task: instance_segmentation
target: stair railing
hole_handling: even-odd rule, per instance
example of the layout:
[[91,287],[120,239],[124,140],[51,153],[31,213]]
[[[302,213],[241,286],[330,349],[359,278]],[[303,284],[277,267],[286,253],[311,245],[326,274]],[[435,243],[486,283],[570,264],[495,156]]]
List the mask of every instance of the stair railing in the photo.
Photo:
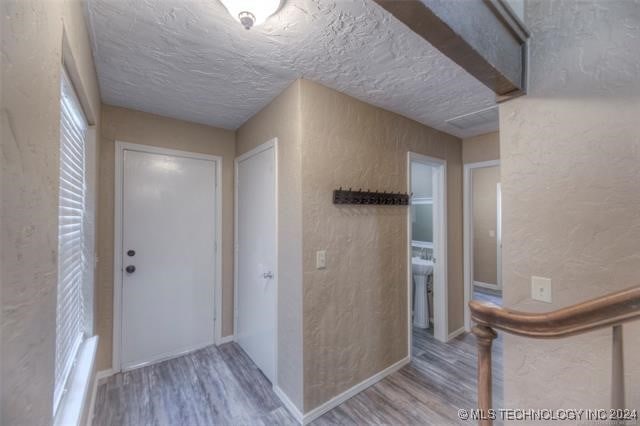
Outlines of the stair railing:
[[480,411],[479,424],[483,426],[491,425],[492,421],[488,415],[492,406],[492,383],[491,356],[492,342],[497,336],[496,330],[529,338],[550,339],[566,337],[608,327],[613,328],[612,353],[611,408],[623,409],[625,396],[624,385],[624,369],[622,324],[629,321],[640,319],[640,286],[609,294],[568,307],[546,313],[527,313],[500,307],[493,304],[477,301],[470,301],[471,319],[477,324],[471,329],[477,340],[478,354],[477,367],[477,385],[478,407]]

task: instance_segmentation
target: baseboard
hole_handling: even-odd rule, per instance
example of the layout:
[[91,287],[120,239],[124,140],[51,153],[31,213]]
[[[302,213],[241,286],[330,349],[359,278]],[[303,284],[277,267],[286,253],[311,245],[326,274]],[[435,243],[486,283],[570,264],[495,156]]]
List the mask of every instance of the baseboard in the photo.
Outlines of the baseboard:
[[216,344],[217,346],[220,345],[234,341],[234,334],[223,337],[222,336]]
[[96,383],[103,379],[107,378],[117,373],[114,369],[110,368],[111,369],[102,370],[97,372],[96,375]]
[[302,424],[303,422],[303,414],[289,398],[279,386],[274,386],[273,389],[275,393],[279,398],[285,407],[298,422]]
[[464,326],[460,328],[448,334],[448,340],[450,340],[462,334],[466,331]]
[[302,424],[305,425],[311,422],[364,390],[410,363],[410,357],[406,357],[372,376],[349,389],[333,398],[323,404],[303,415]]
[[97,395],[97,389],[100,381],[111,376],[115,374],[115,371],[112,369],[106,369],[108,370],[103,370],[96,372],[93,383],[92,393],[91,396],[89,410],[87,417],[87,426],[92,426],[94,414],[95,406],[95,402]]

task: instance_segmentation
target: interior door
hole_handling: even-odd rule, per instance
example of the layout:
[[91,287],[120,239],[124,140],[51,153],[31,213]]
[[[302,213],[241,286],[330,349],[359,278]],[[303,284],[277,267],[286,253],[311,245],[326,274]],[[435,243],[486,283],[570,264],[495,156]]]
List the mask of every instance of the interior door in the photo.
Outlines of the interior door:
[[274,383],[276,366],[275,347],[276,317],[276,282],[275,278],[276,252],[275,147],[270,143],[238,159],[236,166],[236,206],[237,210],[236,249],[237,274],[236,297],[236,341],[270,380]]
[[216,197],[216,165],[214,161],[130,150],[125,150],[123,159],[122,238],[122,318],[121,363],[124,370],[178,355],[214,343],[214,312]]

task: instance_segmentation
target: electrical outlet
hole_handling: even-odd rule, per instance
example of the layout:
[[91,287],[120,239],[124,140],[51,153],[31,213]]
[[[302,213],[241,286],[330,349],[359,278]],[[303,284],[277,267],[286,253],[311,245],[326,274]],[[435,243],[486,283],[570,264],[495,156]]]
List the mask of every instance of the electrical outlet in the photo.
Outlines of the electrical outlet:
[[548,303],[552,303],[551,286],[551,279],[542,277],[532,276],[531,279],[531,297],[536,300]]
[[326,267],[326,250],[321,250],[316,252],[316,268],[319,269],[325,269]]

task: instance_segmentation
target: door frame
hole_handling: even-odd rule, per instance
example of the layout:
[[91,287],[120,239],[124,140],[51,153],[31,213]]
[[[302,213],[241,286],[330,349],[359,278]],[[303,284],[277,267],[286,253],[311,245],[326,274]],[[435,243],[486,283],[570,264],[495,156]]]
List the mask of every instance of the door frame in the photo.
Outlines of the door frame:
[[[464,164],[463,191],[463,237],[464,267],[464,327],[467,332],[471,331],[471,316],[468,304],[473,293],[473,243],[473,225],[472,214],[473,204],[472,177],[473,170],[483,168],[500,166],[500,160],[491,160],[489,161],[477,162]],[[501,269],[501,251],[499,246],[497,246],[498,253],[497,267]],[[501,289],[501,271],[498,271],[498,285],[490,287],[496,289]],[[498,216],[497,221],[499,220],[500,210],[498,210]],[[496,228],[496,231],[501,233],[501,229]],[[498,199],[498,207],[500,207],[500,199]]]
[[[415,162],[431,166],[438,170],[437,185],[439,194],[432,194],[435,207],[434,216],[439,223],[437,235],[434,228],[434,253],[436,260],[434,267],[433,302],[434,330],[434,337],[438,340],[444,342],[449,341],[448,322],[448,280],[447,271],[448,267],[447,248],[447,164],[446,160],[428,156],[408,151],[407,156],[407,184],[408,192],[411,193],[411,163]],[[407,210],[407,290],[408,297],[407,301],[408,347],[408,353],[411,358],[412,340],[412,299],[413,293],[412,278],[412,250],[411,246],[412,236],[411,205]]]
[[221,339],[222,325],[222,290],[221,286],[222,278],[222,242],[221,238],[222,230],[222,157],[218,156],[157,147],[149,145],[137,144],[116,140],[115,144],[114,207],[114,247],[113,270],[114,278],[112,364],[112,372],[118,372],[122,370],[121,360],[122,338],[122,287],[123,283],[122,254],[122,231],[123,219],[124,151],[128,150],[154,154],[166,155],[210,161],[215,164],[216,181],[213,187],[215,194],[215,256],[214,301],[214,343],[218,343]]
[[502,290],[502,191],[501,182],[498,182],[496,186],[497,199],[496,202],[497,213],[496,218],[496,231],[497,245],[496,249],[497,269],[497,285],[500,290]]
[[275,364],[274,369],[274,381],[271,387],[278,388],[278,318],[279,314],[278,309],[278,289],[279,273],[278,269],[279,257],[279,241],[278,237],[279,221],[279,207],[278,203],[279,195],[278,187],[279,183],[278,148],[278,138],[274,137],[266,142],[259,145],[247,152],[235,158],[234,163],[234,316],[234,336],[237,331],[238,312],[238,299],[237,295],[238,291],[238,167],[239,163],[258,154],[273,148],[274,156],[274,176],[275,236],[275,263],[272,268],[274,273],[273,283],[274,283],[276,295],[275,300],[275,322],[273,347]]

